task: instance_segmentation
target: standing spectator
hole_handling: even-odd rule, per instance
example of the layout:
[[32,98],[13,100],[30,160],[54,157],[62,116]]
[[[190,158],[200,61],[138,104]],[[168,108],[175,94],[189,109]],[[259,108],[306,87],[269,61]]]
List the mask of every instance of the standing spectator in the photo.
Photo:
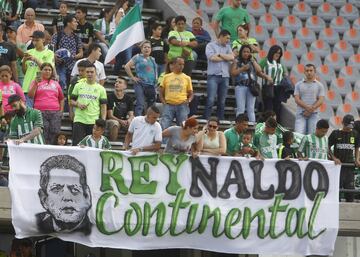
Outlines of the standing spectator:
[[112,35],[110,26],[112,17],[112,11],[111,13],[112,8],[103,8],[100,13],[99,18],[94,23],[94,33],[96,40],[97,38],[96,42],[100,45],[102,53],[103,58],[100,60],[103,60],[106,55],[108,51]]
[[[70,79],[70,75],[73,68],[76,60],[82,58],[83,54],[82,43],[80,39],[74,32],[76,29],[78,24],[75,16],[71,15],[67,15],[64,19],[64,27],[63,31],[60,31],[53,35],[51,42],[54,46],[55,51],[56,70],[59,77],[60,84],[63,90],[66,88]],[[70,55],[68,56],[63,56],[64,51]]]
[[248,117],[244,114],[239,114],[241,115],[237,115],[235,121],[235,125],[231,128],[227,129],[224,133],[226,140],[226,144],[227,146],[226,151],[227,155],[232,156],[237,156],[239,153],[239,149],[241,141],[242,143],[242,138],[243,134],[248,128],[248,121],[249,121]]
[[82,147],[86,147],[84,146],[90,147],[107,150],[111,150],[111,145],[108,139],[103,135],[105,131],[106,124],[105,120],[101,119],[97,119],[94,125],[92,130],[92,134],[88,135],[80,141],[78,145]]
[[154,25],[158,23],[158,19],[155,17],[150,17],[150,18],[147,23],[148,23],[146,27],[144,27],[144,34],[146,39],[150,39],[150,38],[152,35],[152,29]]
[[294,136],[293,132],[289,131],[285,131],[283,134],[283,144],[280,146],[278,156],[280,157],[278,158],[285,159],[296,158],[296,155],[293,148],[290,146],[293,144],[294,140]]
[[25,45],[21,44],[20,44],[16,41],[17,29],[13,26],[9,26],[6,28],[7,42],[8,42],[12,44],[16,50],[16,69],[18,80],[17,82],[21,85],[23,84],[24,75],[22,71],[22,60],[26,49]]
[[219,34],[218,38],[216,41],[209,43],[206,47],[206,55],[208,60],[207,73],[207,101],[204,118],[207,119],[210,117],[215,100],[217,97],[217,116],[219,120],[223,120],[224,116],[225,102],[227,94],[229,83],[230,74],[229,73],[230,64],[234,59],[231,49],[229,45],[230,38],[230,34],[227,30],[222,30]]
[[159,75],[165,71],[165,65],[167,58],[167,53],[169,49],[169,48],[166,42],[161,38],[162,28],[161,24],[155,23],[152,28],[151,31],[152,31],[152,35],[150,39],[152,52],[151,50],[151,56],[155,58],[155,61],[157,65],[157,74]]
[[203,22],[201,18],[199,17],[195,17],[192,21],[192,26],[190,30],[189,31],[193,33],[196,38],[198,45],[192,50],[196,53],[197,57],[196,59],[206,60],[206,57],[205,52],[206,46],[211,40],[210,34],[202,27]]
[[99,60],[102,53],[101,52],[101,48],[99,44],[93,43],[91,45],[90,43],[88,50],[89,54],[87,58],[84,58],[77,61],[74,66],[71,73],[71,77],[77,76],[79,72],[78,69],[78,63],[83,60],[86,60],[95,65],[96,69],[96,79],[99,84],[104,85],[106,78],[106,76],[104,66]]
[[172,126],[166,129],[162,133],[162,137],[168,139],[164,152],[167,153],[177,154],[184,153],[191,153],[196,156],[197,152],[196,135],[198,131],[198,121],[194,118],[188,118],[182,126]]
[[106,111],[107,97],[105,88],[96,82],[96,68],[94,64],[89,63],[86,69],[86,81],[76,84],[72,92],[71,97],[71,104],[75,109],[75,113],[73,126],[72,143],[75,146],[87,135],[91,134],[95,122],[99,117],[105,120],[106,118]]
[[175,17],[171,16],[169,17],[165,20],[166,25],[165,23],[165,25],[164,29],[163,29],[161,37],[167,42],[168,36],[171,31],[175,30],[176,26],[175,19]]
[[53,34],[57,33],[63,30],[64,26],[64,19],[68,14],[68,6],[66,2],[61,2],[59,8],[59,15],[53,18],[52,24],[53,30]]
[[42,133],[43,129],[43,122],[41,112],[26,106],[25,102],[21,98],[19,95],[14,94],[9,97],[8,102],[12,107],[16,114],[10,121],[8,138],[15,140],[15,144],[25,143],[23,142],[38,144],[44,144],[44,141]]
[[[157,66],[154,58],[150,56],[151,52],[151,45],[150,41],[144,40],[140,45],[141,53],[134,56],[125,66],[125,70],[128,75],[134,82],[134,87],[136,99],[135,112],[135,116],[139,116],[143,115],[144,110],[154,104],[156,99],[156,92],[157,70]],[[135,77],[130,68],[135,67],[136,76]]]
[[0,7],[2,14],[2,20],[5,22],[6,26],[13,26],[17,29],[20,25],[21,24],[20,19],[20,17],[22,13],[23,8],[23,4],[21,0],[4,0],[0,3]]
[[233,41],[237,39],[237,32],[236,30],[239,25],[245,25],[249,27],[250,19],[248,14],[246,10],[241,7],[241,0],[231,0],[230,5],[225,7],[221,8],[217,14],[216,14],[214,23],[215,27],[215,31],[217,35],[219,31],[219,26],[221,22],[221,29],[223,29],[228,30],[231,34],[231,41]]
[[12,44],[3,40],[5,29],[5,25],[0,23],[0,66],[5,65],[7,65],[11,67],[12,74],[13,76],[13,80],[18,83],[18,78],[16,66],[16,47]]
[[287,75],[286,69],[281,63],[281,59],[283,52],[282,48],[278,45],[274,45],[270,47],[268,52],[267,57],[262,59],[259,64],[265,74],[272,78],[273,83],[268,83],[268,81],[263,81],[262,90],[263,95],[264,109],[268,111],[274,110],[277,117],[280,117],[281,109],[281,96],[283,88],[279,86],[283,78]]
[[[34,31],[32,37],[32,41],[35,47],[32,49],[25,52],[23,60],[22,67],[24,74],[24,81],[22,87],[25,94],[27,96],[31,84],[35,79],[38,71],[40,73],[40,68],[43,63],[50,63],[55,68],[54,52],[50,50],[45,48],[44,44],[45,36],[44,32],[40,31]],[[32,100],[27,97],[26,101],[28,106],[32,107]]]
[[176,26],[176,30],[170,31],[168,37],[169,48],[168,57],[170,59],[177,57],[181,57],[185,59],[184,73],[190,76],[194,67],[194,58],[192,53],[192,49],[198,46],[198,44],[194,35],[190,32],[185,30],[186,22],[186,18],[183,16],[177,16],[175,19]]
[[133,99],[127,94],[125,92],[127,85],[126,81],[123,78],[119,77],[116,80],[114,87],[114,91],[108,95],[107,114],[107,120],[106,122],[110,132],[110,137],[109,135],[111,141],[116,141],[118,137],[119,129],[122,128],[127,130],[130,124],[134,117],[134,108]]
[[4,109],[4,112],[10,111],[12,106],[8,105],[8,100],[11,95],[16,94],[20,96],[23,102],[24,101],[25,103],[25,96],[20,85],[17,83],[11,80],[12,73],[10,67],[6,65],[2,65],[4,66],[0,66],[0,89],[2,97],[2,105]]
[[231,68],[231,75],[235,77],[235,91],[236,103],[237,107],[236,114],[237,115],[244,113],[246,108],[248,117],[250,122],[255,122],[255,104],[256,98],[251,92],[249,88],[248,83],[252,80],[257,81],[257,74],[271,83],[272,79],[271,77],[262,73],[261,68],[253,57],[251,53],[251,47],[248,45],[243,45],[240,49],[239,53],[239,57],[233,64]]
[[199,138],[197,147],[198,147],[199,152],[201,152],[201,154],[210,155],[224,155],[226,152],[226,139],[224,134],[222,131],[218,131],[219,126],[219,122],[217,118],[214,117],[209,119],[207,123],[206,128],[198,133],[198,138]]
[[325,89],[323,85],[318,81],[316,79],[316,67],[312,64],[305,64],[305,79],[300,81],[296,83],[294,92],[294,96],[297,106],[295,124],[295,131],[302,134],[313,134],[315,130],[317,119],[318,121],[318,109],[324,101]]
[[[360,157],[359,153],[360,141],[360,136],[357,131],[353,130],[354,126],[354,117],[348,114],[344,116],[342,121],[343,127],[341,130],[333,130],[329,137],[328,142],[328,148],[334,147],[333,156],[338,159],[342,163],[351,164],[351,166],[343,165],[341,166],[340,183],[340,189],[354,189],[354,175],[355,166],[360,166]],[[354,202],[354,194],[346,193],[345,196],[347,202]],[[353,167],[352,164],[356,164]]]
[[239,53],[239,51],[242,45],[249,45],[251,49],[251,53],[255,55],[253,56],[257,56],[255,54],[259,52],[259,46],[257,40],[254,38],[249,38],[249,26],[247,25],[239,25],[237,28],[237,30],[238,38],[232,42],[232,49],[235,56],[238,57]]
[[262,131],[255,133],[254,140],[254,144],[255,146],[259,151],[262,158],[269,159],[274,158],[278,158],[277,147],[277,139],[275,134],[276,126],[277,128],[277,123],[275,119],[271,117],[267,119],[265,123],[265,127]]
[[[162,132],[160,124],[157,121],[160,116],[160,112],[158,108],[153,105],[148,108],[145,116],[138,116],[134,118],[130,124],[128,131],[125,137],[124,146],[123,144],[125,150],[130,150],[135,155],[139,152],[147,151],[154,152],[158,151],[160,149],[162,140]],[[130,147],[130,143],[132,143],[131,150]]]
[[178,56],[173,62],[172,68],[173,72],[166,74],[163,79],[162,83],[160,86],[160,94],[159,92],[160,101],[164,104],[163,115],[162,113],[161,124],[163,129],[170,127],[174,118],[176,118],[176,122],[179,127],[182,123],[182,122],[186,120],[189,112],[189,104],[193,97],[193,91],[191,78],[182,72],[184,65],[184,59]]
[[34,9],[30,8],[27,8],[24,15],[25,21],[18,29],[17,32],[17,42],[24,45],[28,43],[29,42],[34,31],[42,31],[42,33],[45,29],[44,26],[40,23],[35,22],[35,13]]
[[43,63],[40,68],[41,72],[31,84],[28,96],[33,99],[34,103],[34,108],[41,111],[43,120],[44,130],[43,132],[46,144],[55,144],[56,135],[60,132],[62,115],[64,108],[64,96],[61,88],[58,82],[54,80],[54,68],[52,64],[48,63]]
[[75,15],[78,22],[77,29],[76,27],[75,34],[81,39],[84,52],[84,53],[89,54],[88,50],[90,45],[93,41],[94,37],[94,28],[92,24],[90,22],[86,21],[87,12],[87,8],[83,6],[76,6],[75,11],[76,15]]

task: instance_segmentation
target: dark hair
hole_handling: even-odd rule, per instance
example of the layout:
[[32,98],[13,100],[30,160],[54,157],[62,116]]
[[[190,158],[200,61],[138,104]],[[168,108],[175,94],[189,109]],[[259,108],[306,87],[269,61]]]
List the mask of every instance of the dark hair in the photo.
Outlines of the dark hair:
[[252,52],[252,50],[250,46],[251,45],[246,44],[242,45],[239,51],[239,56],[238,58],[240,63],[245,61],[243,60],[242,56],[242,53],[245,48],[247,48],[251,51],[249,52]]
[[49,63],[45,62],[44,64],[43,62],[41,66],[40,67],[41,72],[45,67],[50,67],[52,71],[51,74],[50,79],[54,78],[54,68],[51,63]]
[[98,119],[95,121],[95,125],[98,127],[105,129],[106,125],[106,121],[102,119]]
[[247,31],[247,36],[249,36],[250,30],[249,24],[247,23],[245,24],[241,24],[237,26],[236,31],[238,33],[239,26],[240,27]]
[[273,57],[275,53],[277,53],[280,49],[280,56],[278,60],[277,59],[277,63],[280,63],[282,55],[283,55],[283,51],[281,47],[278,45],[274,45],[272,46],[271,46],[268,52],[267,57],[268,61],[271,62],[273,61]]
[[79,5],[75,7],[75,11],[79,10],[87,15],[87,11],[88,11],[87,7],[80,5]]
[[248,129],[244,131],[243,134],[244,135],[249,135],[253,136],[253,130],[249,129]]
[[6,65],[2,65],[1,67],[0,65],[0,72],[5,71],[6,71],[10,73],[12,73],[10,66]]
[[166,26],[170,28],[171,26],[172,20],[176,17],[172,16],[169,16],[171,17],[168,17],[165,21]]
[[221,30],[218,36],[218,37],[223,36],[227,36],[232,34],[229,32],[230,31],[223,29],[225,30]]
[[217,117],[213,116],[214,117],[210,117],[207,122],[209,124],[211,122],[217,122],[215,123],[219,124],[219,119]]
[[283,131],[283,142],[286,143],[291,139],[295,138],[294,137],[294,136],[293,132],[289,131],[285,131],[284,133]]
[[99,19],[101,19],[105,18],[105,14],[110,13],[112,9],[113,8],[105,8],[101,9],[99,16]]
[[6,32],[6,25],[4,23],[0,23],[0,32]]
[[75,15],[71,14],[66,15],[63,19],[63,23],[65,28],[69,22],[70,23],[74,20],[72,19],[76,19]]
[[324,119],[320,119],[316,124],[316,129],[329,129],[329,123],[328,121]]
[[151,31],[153,31],[157,29],[158,27],[162,27],[162,25],[156,22],[154,23],[153,23],[151,27]]
[[59,3],[59,7],[62,5],[66,5],[68,8],[68,4],[64,1],[62,1]]
[[269,128],[273,128],[273,129],[277,127],[277,125],[278,125],[276,120],[274,118],[270,117],[266,120],[265,125],[265,126]]
[[100,45],[96,43],[91,43],[89,46],[88,51],[89,55],[92,51],[99,49],[101,49]]
[[17,251],[21,249],[21,247],[33,247],[33,243],[31,239],[30,238],[26,238],[20,239],[14,238],[12,241],[11,247],[11,251]]
[[60,136],[66,137],[65,138],[65,145],[69,144],[68,143],[68,138],[66,134],[60,132],[60,134],[59,132],[56,136],[56,140],[55,144],[57,144],[57,142]]
[[85,68],[89,66],[90,64],[91,66],[91,62],[86,59],[87,60],[82,60],[78,62],[77,67],[79,68],[80,67]]
[[316,68],[314,64],[310,63],[309,63],[304,66],[306,67],[313,67],[316,72]]
[[175,23],[178,23],[180,21],[184,21],[184,23],[186,23],[186,19],[185,16],[181,15],[177,16],[175,19]]
[[243,114],[240,114],[236,116],[235,121],[237,123],[241,123],[245,121],[248,122],[249,120],[247,115]]
[[357,132],[359,135],[360,137],[360,120],[356,120],[355,122],[354,120],[354,128],[353,128],[356,132],[357,130]]
[[263,119],[265,122],[268,118],[272,117],[275,117],[276,115],[277,114],[273,111],[269,111],[271,110],[264,112],[263,115]]
[[94,64],[89,61],[86,67],[87,68],[94,68],[96,71],[96,67],[95,64]]
[[156,105],[152,105],[147,109],[150,110],[158,114],[160,114],[160,110],[159,109]]

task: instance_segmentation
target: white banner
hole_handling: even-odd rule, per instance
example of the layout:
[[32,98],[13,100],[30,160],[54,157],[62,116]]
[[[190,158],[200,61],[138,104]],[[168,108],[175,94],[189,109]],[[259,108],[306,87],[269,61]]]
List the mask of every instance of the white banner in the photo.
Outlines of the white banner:
[[332,255],[337,234],[339,216],[338,191],[340,167],[329,161],[261,160],[243,158],[203,156],[193,159],[186,155],[156,154],[150,153],[134,156],[127,152],[113,151],[102,151],[92,148],[45,146],[23,144],[19,146],[10,145],[10,188],[12,200],[12,216],[17,238],[50,234],[66,240],[94,247],[104,247],[130,249],[189,248],[231,253],[258,254],[275,254]]

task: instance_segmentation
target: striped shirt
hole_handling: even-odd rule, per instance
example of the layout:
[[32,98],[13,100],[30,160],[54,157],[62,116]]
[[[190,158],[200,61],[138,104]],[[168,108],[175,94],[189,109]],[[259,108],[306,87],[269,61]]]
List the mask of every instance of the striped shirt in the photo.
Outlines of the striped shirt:
[[80,141],[78,145],[81,146],[86,146],[101,149],[109,150],[111,149],[111,145],[109,141],[105,136],[100,136],[102,137],[98,140],[95,140],[92,135],[88,135]]
[[263,131],[254,134],[254,139],[253,141],[255,146],[263,157],[269,159],[274,158],[278,158],[277,145],[277,138],[275,134],[271,135],[266,133]]
[[310,135],[305,135],[302,140],[298,149],[298,151],[302,153],[304,157],[306,157],[316,159],[322,159],[327,160],[328,158],[328,137],[324,136],[320,138],[315,135],[316,134],[312,134]]
[[285,74],[285,69],[283,65],[273,60],[273,62],[269,62],[267,58],[262,58],[264,59],[260,60],[259,65],[262,69],[266,75],[268,75],[272,78],[274,82],[274,86],[279,85]]
[[[307,105],[313,105],[319,98],[320,97],[325,95],[325,88],[323,84],[316,80],[315,80],[311,82],[307,82],[304,80],[300,80],[302,81],[297,82],[295,86],[294,94],[295,96],[299,96],[302,101]],[[297,105],[297,112],[298,114],[302,114],[305,110],[301,106]]]
[[[9,12],[10,16],[13,16],[12,13],[13,12],[11,3],[9,2],[11,1],[2,0],[4,1],[0,1],[0,6],[3,13]],[[17,5],[16,3],[17,8],[15,12],[15,14],[19,16],[18,19],[20,19],[20,16],[22,12],[23,8],[23,2],[21,0],[17,0]]]

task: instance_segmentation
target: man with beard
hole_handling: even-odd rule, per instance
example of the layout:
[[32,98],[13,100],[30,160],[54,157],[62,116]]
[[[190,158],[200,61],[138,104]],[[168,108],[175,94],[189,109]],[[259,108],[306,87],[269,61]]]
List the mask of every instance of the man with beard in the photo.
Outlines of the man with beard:
[[14,140],[15,144],[28,143],[40,144],[44,144],[43,131],[43,121],[41,113],[39,110],[36,110],[26,106],[26,105],[19,95],[13,94],[8,99],[8,105],[11,105],[16,114],[11,120],[9,128],[9,138]]
[[41,204],[46,211],[36,214],[37,224],[39,231],[46,234],[57,232],[81,232],[87,235],[91,233],[91,224],[86,214],[91,207],[91,197],[90,190],[87,184],[85,167],[80,161],[73,157],[68,155],[59,155],[50,157],[43,162],[40,168],[40,188],[38,192]]

